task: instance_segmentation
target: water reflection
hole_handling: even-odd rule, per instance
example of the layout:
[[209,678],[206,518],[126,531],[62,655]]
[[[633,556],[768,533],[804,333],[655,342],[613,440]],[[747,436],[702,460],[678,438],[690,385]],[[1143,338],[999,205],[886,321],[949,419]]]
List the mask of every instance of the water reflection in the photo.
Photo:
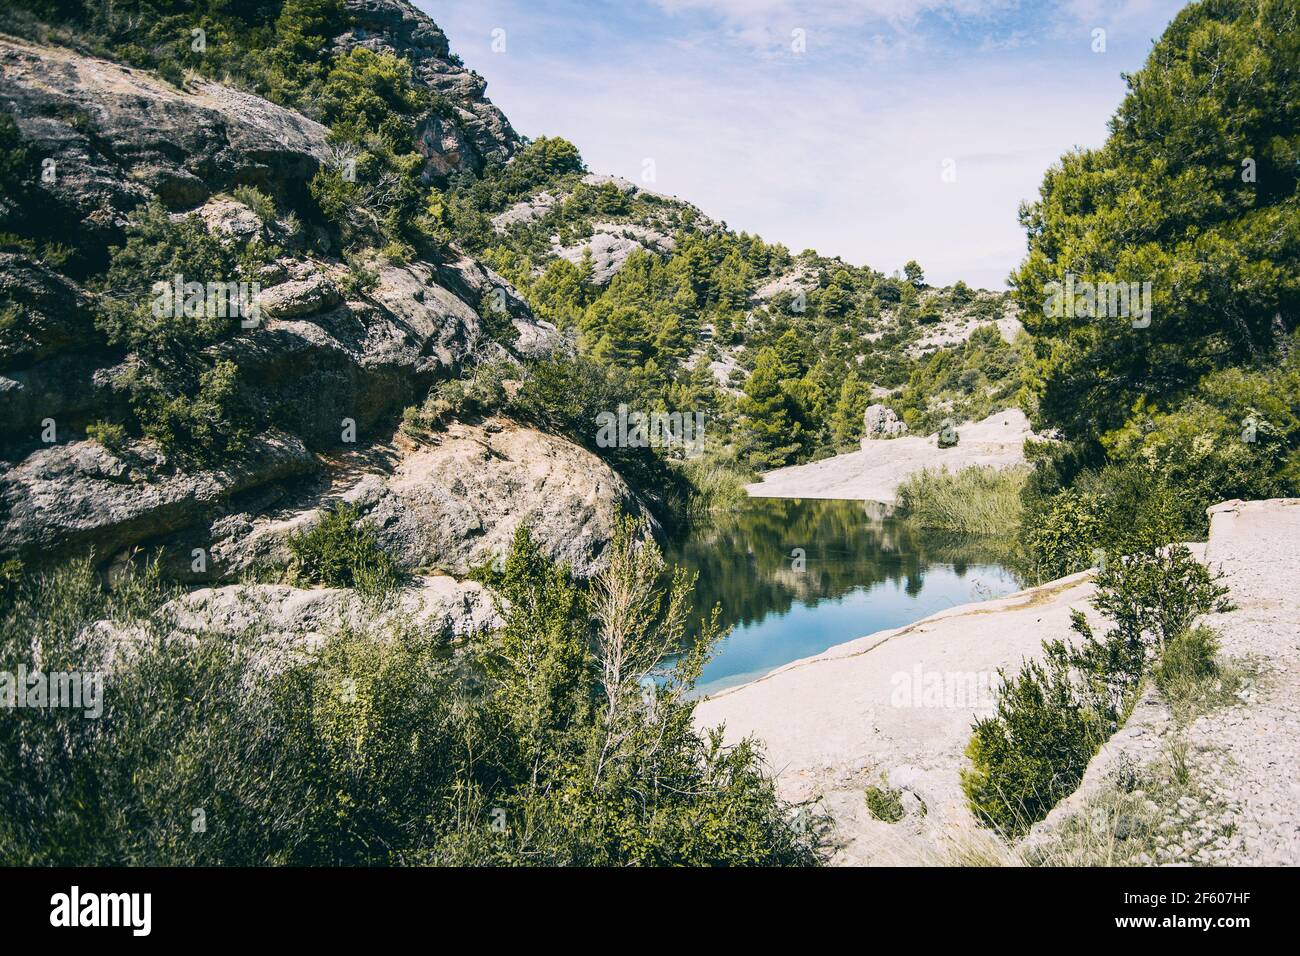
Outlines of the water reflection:
[[694,604],[699,611],[720,603],[723,624],[734,629],[704,671],[700,687],[705,694],[758,676],[785,663],[884,628],[897,627],[953,605],[1004,595],[1020,588],[1019,580],[999,561],[999,543],[917,531],[879,503],[818,500],[750,499],[740,509],[717,516],[708,526],[697,527],[665,550],[669,561],[699,572]]

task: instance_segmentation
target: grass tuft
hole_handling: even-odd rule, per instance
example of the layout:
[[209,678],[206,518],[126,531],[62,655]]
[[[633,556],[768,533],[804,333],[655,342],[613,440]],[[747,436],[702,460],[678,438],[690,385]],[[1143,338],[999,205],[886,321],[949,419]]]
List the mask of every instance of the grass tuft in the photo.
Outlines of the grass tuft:
[[897,488],[897,501],[906,518],[917,526],[966,534],[991,535],[1015,534],[1020,527],[1022,512],[1021,492],[1032,469],[1025,467],[1000,469],[990,466],[971,466],[956,472],[925,469],[911,476]]

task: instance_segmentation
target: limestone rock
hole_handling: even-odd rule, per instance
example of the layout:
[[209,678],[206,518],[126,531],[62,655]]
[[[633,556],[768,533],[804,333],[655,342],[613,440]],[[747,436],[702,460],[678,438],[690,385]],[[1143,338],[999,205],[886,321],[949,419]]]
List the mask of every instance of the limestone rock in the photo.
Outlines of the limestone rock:
[[180,632],[215,634],[232,638],[249,633],[305,639],[325,637],[344,627],[356,630],[381,630],[391,622],[407,622],[450,634],[463,635],[499,625],[499,620],[489,591],[473,581],[459,582],[447,576],[418,577],[401,588],[388,603],[378,607],[369,606],[349,590],[334,588],[296,588],[284,585],[258,584],[199,589],[170,602],[164,611]]
[[120,550],[193,524],[231,495],[271,482],[304,473],[316,465],[300,439],[273,431],[254,438],[246,452],[219,469],[159,476],[118,456],[91,440],[43,448],[0,476],[0,554],[36,561],[93,554],[103,561]]
[[509,159],[520,147],[520,139],[502,112],[485,97],[486,81],[476,73],[464,68],[457,57],[451,54],[446,36],[429,17],[402,0],[345,0],[344,6],[355,22],[348,32],[335,39],[335,49],[346,50],[360,46],[376,52],[390,52],[411,62],[415,77],[453,105],[452,114],[435,111],[422,118],[417,129],[417,145],[426,158],[425,177],[431,181],[441,181],[464,167],[479,173],[488,162]]
[[484,426],[453,425],[438,446],[422,449],[404,460],[387,483],[386,493],[369,514],[388,552],[406,567],[431,564],[460,575],[475,565],[506,553],[516,528],[524,523],[550,558],[569,564],[577,575],[587,576],[601,565],[618,512],[644,513],[637,499],[621,477],[590,452],[566,440],[499,420]]
[[893,438],[906,434],[908,429],[893,410],[882,404],[872,404],[866,410],[864,416],[864,432],[863,441]]
[[0,369],[26,367],[65,348],[81,346],[94,337],[93,314],[90,298],[73,282],[28,255],[0,252],[0,314],[8,313],[8,318],[0,322]]
[[262,291],[254,301],[264,319],[286,319],[313,315],[333,307],[341,301],[341,295],[338,288],[328,276],[322,273],[316,273],[305,279],[285,282]]
[[175,210],[199,205],[215,192],[251,183],[272,195],[298,195],[328,155],[324,126],[258,97],[211,82],[196,82],[183,91],[144,71],[85,56],[67,48],[37,45],[0,37],[0,96],[12,111],[21,135],[39,154],[55,160],[53,183],[38,178],[30,195],[17,196],[11,220],[18,227],[39,221],[38,233],[79,231],[102,241],[103,248],[121,241],[126,212],[155,197]]
[[[622,512],[648,516],[647,512],[621,477],[592,453],[571,442],[504,419],[490,419],[481,425],[453,424],[437,444],[408,447],[390,467],[359,474],[350,484],[336,483],[304,497],[291,507],[266,509],[272,513],[227,515],[212,523],[204,540],[187,533],[185,544],[167,548],[181,559],[192,545],[206,547],[212,556],[211,580],[232,580],[263,567],[283,567],[289,562],[288,538],[313,526],[324,508],[341,501],[356,507],[375,530],[380,546],[408,572],[432,568],[458,575],[507,553],[516,527],[525,523],[547,557],[569,564],[577,575],[586,577],[602,566],[616,515]],[[175,562],[167,566],[170,573],[185,573]]]

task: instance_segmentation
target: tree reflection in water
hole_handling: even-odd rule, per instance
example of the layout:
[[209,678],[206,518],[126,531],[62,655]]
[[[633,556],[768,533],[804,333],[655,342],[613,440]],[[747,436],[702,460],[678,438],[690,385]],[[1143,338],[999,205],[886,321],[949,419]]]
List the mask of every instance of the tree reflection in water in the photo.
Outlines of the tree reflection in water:
[[960,537],[915,529],[881,503],[828,500],[751,499],[738,509],[715,515],[707,525],[697,526],[665,549],[669,562],[699,572],[694,601],[697,614],[719,603],[722,623],[734,631],[720,646],[701,679],[701,690],[707,692],[757,676],[772,668],[881,629],[900,626],[950,606],[1013,593],[1021,584],[1006,565],[1010,542]]

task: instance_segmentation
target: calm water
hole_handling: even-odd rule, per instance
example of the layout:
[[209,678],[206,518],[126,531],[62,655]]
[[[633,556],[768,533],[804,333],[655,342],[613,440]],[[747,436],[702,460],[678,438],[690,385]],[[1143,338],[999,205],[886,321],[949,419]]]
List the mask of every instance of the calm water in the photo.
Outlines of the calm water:
[[[1006,595],[1020,589],[1018,579],[998,562],[994,545],[918,531],[890,515],[887,506],[866,502],[771,499],[750,499],[737,511],[717,516],[709,526],[697,528],[665,550],[668,560],[698,572],[695,608],[699,611],[721,604],[723,624],[733,627],[704,671],[698,689],[706,694],[750,680],[784,664],[879,630],[905,625],[950,606]],[[803,550],[803,570],[796,570],[798,551]]]

